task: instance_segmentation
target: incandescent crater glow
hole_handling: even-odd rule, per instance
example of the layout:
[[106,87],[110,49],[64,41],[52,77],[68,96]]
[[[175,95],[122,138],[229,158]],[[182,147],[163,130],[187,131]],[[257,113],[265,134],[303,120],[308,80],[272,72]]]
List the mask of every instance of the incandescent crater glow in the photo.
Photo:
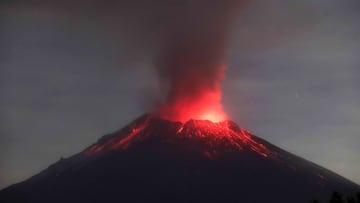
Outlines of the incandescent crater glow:
[[174,121],[179,121],[184,123],[192,119],[197,120],[208,120],[214,122],[219,122],[224,121],[229,119],[225,112],[221,101],[222,97],[221,82],[223,79],[226,68],[227,67],[223,66],[217,69],[216,78],[211,85],[203,85],[207,82],[202,82],[202,78],[200,73],[192,75],[194,76],[187,80],[186,79],[176,86],[177,88],[170,96],[171,100],[164,104],[160,106],[159,110],[159,117],[169,120]]

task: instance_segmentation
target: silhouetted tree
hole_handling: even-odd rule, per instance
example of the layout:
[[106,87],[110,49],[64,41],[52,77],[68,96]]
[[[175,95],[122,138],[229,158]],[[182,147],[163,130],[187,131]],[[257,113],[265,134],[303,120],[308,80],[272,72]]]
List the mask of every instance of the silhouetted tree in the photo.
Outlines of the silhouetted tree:
[[332,195],[331,199],[330,199],[329,203],[345,203],[341,194],[337,192],[333,192]]
[[357,203],[360,203],[360,193],[359,191],[356,195]]

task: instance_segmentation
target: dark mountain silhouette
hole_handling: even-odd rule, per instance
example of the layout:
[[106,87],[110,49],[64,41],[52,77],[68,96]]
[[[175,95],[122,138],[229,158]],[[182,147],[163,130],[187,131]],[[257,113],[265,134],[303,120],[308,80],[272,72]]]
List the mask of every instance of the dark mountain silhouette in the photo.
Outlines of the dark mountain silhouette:
[[230,121],[215,123],[208,121],[191,120],[185,123],[173,122],[146,115],[136,120],[121,130],[103,137],[98,142],[72,157],[60,160],[40,173],[23,182],[14,185],[0,191],[0,202],[29,202],[33,203],[52,202],[159,202],[253,202],[257,203],[274,202],[280,203],[285,202],[297,203],[308,202],[313,199],[325,200],[335,190],[345,194],[352,194],[359,190],[359,186],[334,173],[319,166],[287,152],[240,128],[234,123]]

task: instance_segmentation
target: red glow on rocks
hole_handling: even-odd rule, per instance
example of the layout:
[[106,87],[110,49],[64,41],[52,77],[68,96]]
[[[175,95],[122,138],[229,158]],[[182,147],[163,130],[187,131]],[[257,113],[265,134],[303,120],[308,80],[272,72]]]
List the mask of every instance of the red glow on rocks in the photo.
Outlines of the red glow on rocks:
[[120,150],[125,150],[135,144],[155,137],[164,136],[164,139],[168,141],[170,140],[174,143],[183,143],[187,140],[201,144],[204,155],[209,158],[215,158],[220,152],[225,150],[236,151],[241,151],[245,150],[254,152],[260,156],[267,158],[275,157],[276,155],[250,133],[243,129],[238,127],[235,123],[230,121],[214,122],[207,120],[190,120],[184,123],[176,122],[150,117],[147,120],[132,124],[132,125],[116,134],[118,136],[111,136],[98,142],[84,151],[84,154],[88,156],[99,154],[109,151]]

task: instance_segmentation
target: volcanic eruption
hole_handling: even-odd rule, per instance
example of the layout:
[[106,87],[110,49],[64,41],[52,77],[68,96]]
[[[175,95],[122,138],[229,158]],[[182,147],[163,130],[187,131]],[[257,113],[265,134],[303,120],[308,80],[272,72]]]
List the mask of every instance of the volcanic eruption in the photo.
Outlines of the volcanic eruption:
[[158,108],[158,115],[162,118],[177,121],[185,122],[191,119],[208,120],[217,122],[226,120],[227,118],[221,103],[221,81],[225,78],[226,64],[226,41],[229,29],[229,25],[235,12],[243,6],[244,1],[240,1],[228,0],[221,3],[214,1],[192,1],[179,9],[179,14],[181,18],[175,20],[174,26],[166,26],[164,31],[165,35],[161,50],[158,56],[155,66],[157,72],[162,86],[164,87],[166,96]]
[[334,190],[345,193],[352,193],[359,190],[359,186],[330,171],[287,152],[252,134],[229,119],[224,111],[221,101],[221,81],[225,78],[226,64],[226,38],[231,18],[241,1],[227,0],[219,4],[219,0],[194,0],[183,4],[177,14],[183,17],[171,19],[177,23],[166,26],[162,48],[156,60],[155,67],[165,93],[154,113],[143,115],[120,130],[102,137],[96,142],[79,153],[56,162],[40,173],[23,182],[0,191],[0,202],[151,202],[253,202],[257,203],[270,202],[307,202],[314,198],[324,199]]

